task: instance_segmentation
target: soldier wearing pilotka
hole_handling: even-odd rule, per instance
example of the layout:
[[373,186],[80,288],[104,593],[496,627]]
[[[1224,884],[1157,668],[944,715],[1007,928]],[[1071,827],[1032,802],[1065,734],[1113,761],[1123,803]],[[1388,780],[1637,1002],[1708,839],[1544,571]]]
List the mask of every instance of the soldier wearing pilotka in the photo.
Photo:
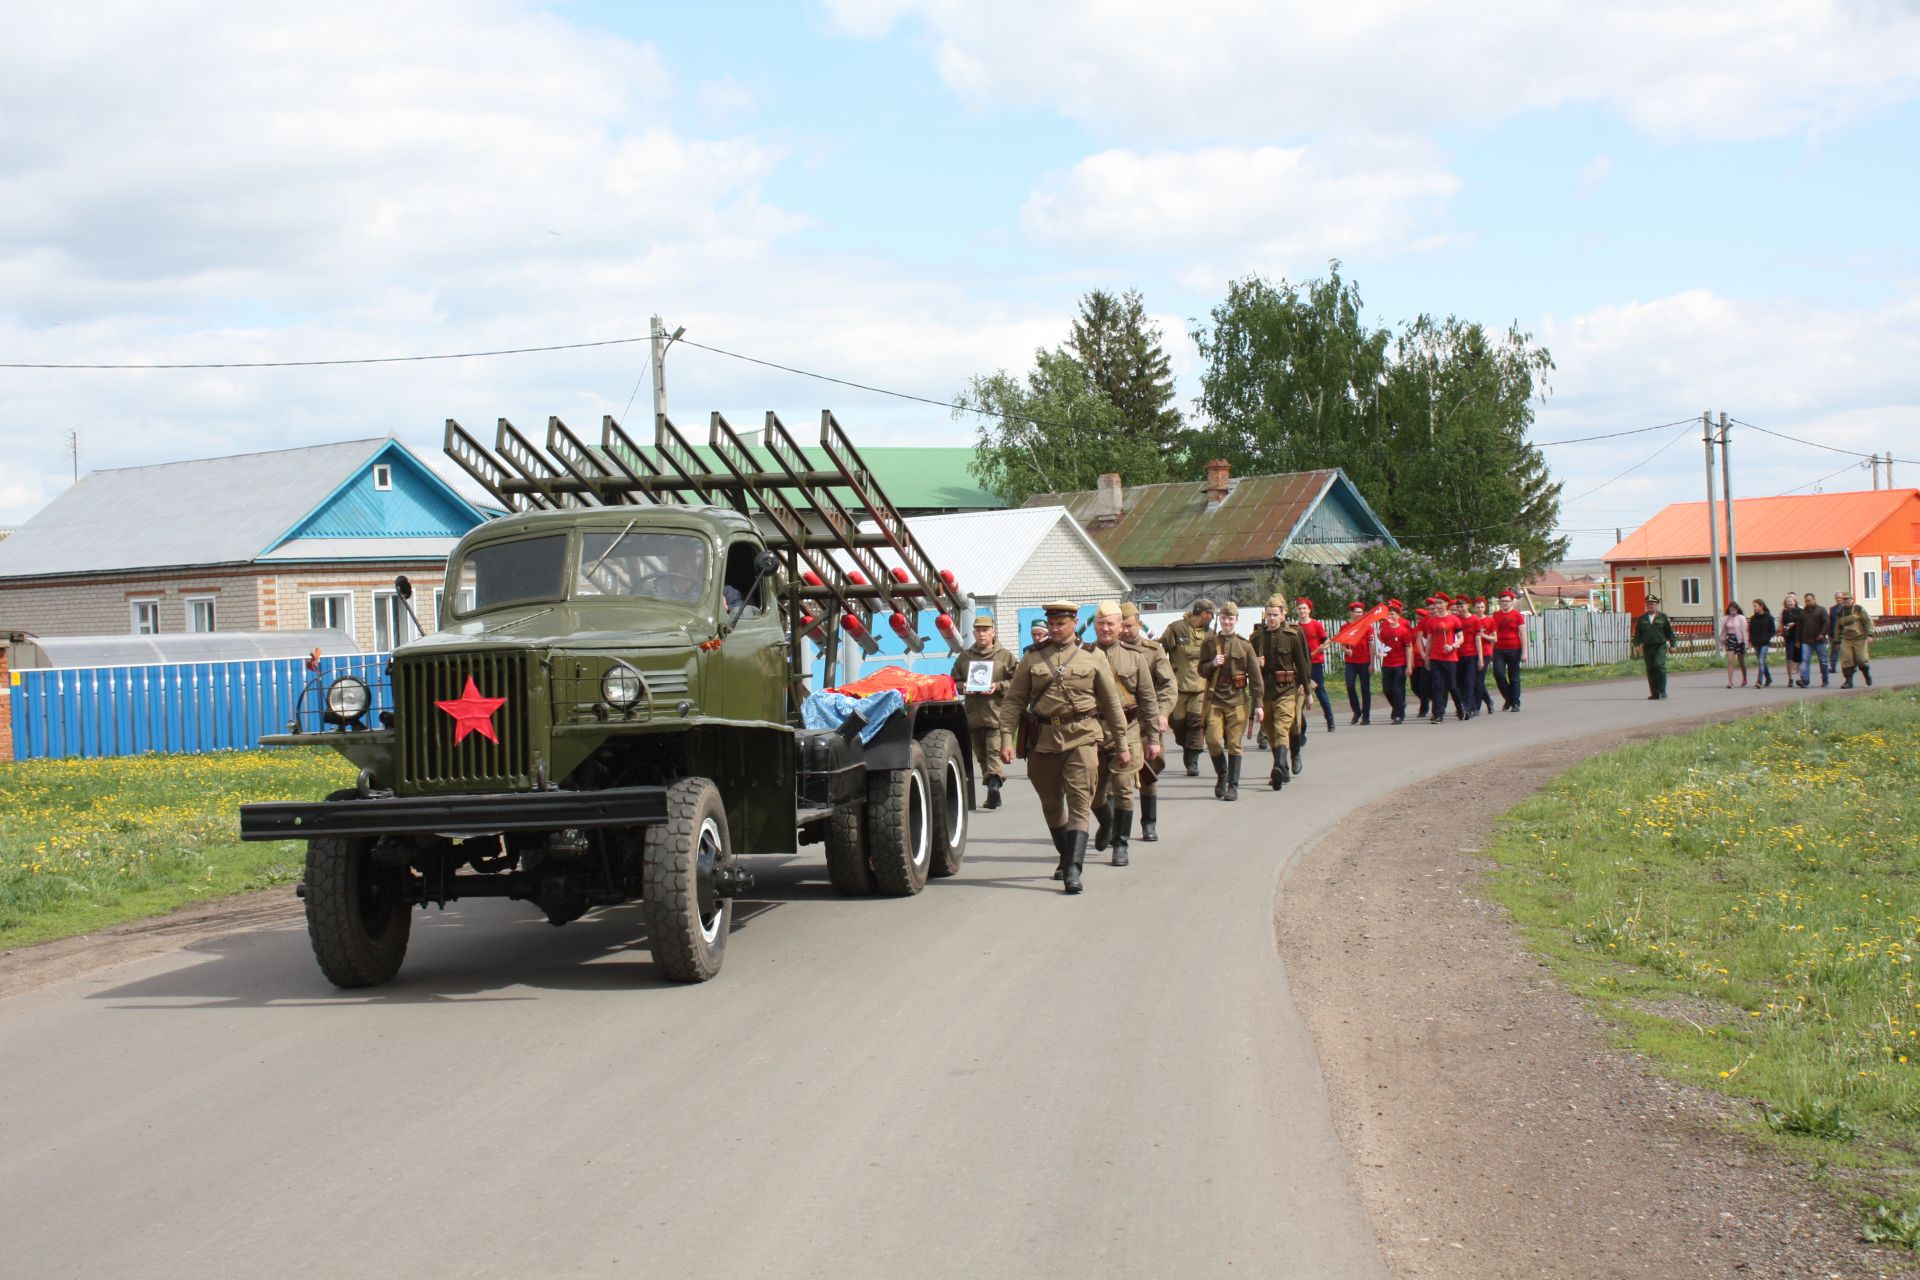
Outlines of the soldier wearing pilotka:
[[1051,601],[1044,606],[1049,635],[1047,645],[1029,651],[1017,665],[1001,709],[1002,761],[1010,764],[1016,756],[1014,744],[1023,714],[1030,717],[1026,738],[1028,771],[1060,859],[1057,874],[1068,894],[1080,894],[1092,796],[1098,775],[1098,750],[1102,744],[1115,753],[1114,765],[1124,769],[1133,762],[1126,743],[1126,719],[1121,696],[1107,660],[1100,653],[1083,650],[1077,636],[1078,605],[1070,601]]
[[1263,730],[1273,759],[1269,787],[1279,791],[1300,766],[1300,752],[1304,744],[1311,668],[1309,643],[1288,617],[1286,596],[1277,592],[1267,601],[1261,626],[1255,629],[1251,643],[1263,676]]
[[[1157,747],[1163,747],[1162,733],[1168,729],[1176,692],[1176,681],[1170,660],[1164,648],[1141,630],[1138,606],[1129,600],[1121,604],[1121,640],[1142,649],[1151,659],[1156,699],[1160,709],[1160,719],[1156,725],[1140,724],[1144,740],[1149,740]],[[1157,842],[1157,768],[1144,766],[1140,773],[1140,837],[1143,842]]]
[[1217,777],[1215,798],[1237,801],[1242,755],[1241,743],[1250,715],[1256,723],[1264,718],[1263,697],[1264,683],[1257,658],[1248,640],[1233,634],[1239,608],[1230,600],[1219,609],[1219,631],[1207,637],[1201,648],[1199,668],[1206,681],[1206,743]]
[[[1151,658],[1145,650],[1120,640],[1121,606],[1115,601],[1102,601],[1093,618],[1096,641],[1085,648],[1106,658],[1118,685],[1128,721],[1121,751],[1101,750],[1093,813],[1098,825],[1094,837],[1095,851],[1104,851],[1111,842],[1113,867],[1127,867],[1139,776],[1160,751],[1157,735],[1160,713]],[[1150,725],[1156,731],[1149,737],[1142,732]]]
[[1207,705],[1205,676],[1199,671],[1200,650],[1210,631],[1215,611],[1214,601],[1201,596],[1190,605],[1186,615],[1168,626],[1159,639],[1167,652],[1177,682],[1177,695],[1169,716],[1170,729],[1183,750],[1183,761],[1188,776],[1199,776],[1198,762],[1205,743]]
[[[997,642],[995,621],[991,614],[980,612],[973,619],[974,644],[957,656],[952,667],[952,678],[963,693],[965,714],[974,760],[979,761],[987,792],[985,809],[999,809],[1004,775],[1000,755],[999,715],[1008,682],[1016,665],[1013,654]],[[987,664],[989,680],[984,691],[978,692],[967,689],[969,671],[978,663]]]

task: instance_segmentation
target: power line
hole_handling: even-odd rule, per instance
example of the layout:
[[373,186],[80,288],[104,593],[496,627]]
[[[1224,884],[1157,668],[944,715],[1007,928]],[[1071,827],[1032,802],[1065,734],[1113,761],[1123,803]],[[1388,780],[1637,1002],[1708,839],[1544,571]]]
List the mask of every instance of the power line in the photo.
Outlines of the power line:
[[1812,488],[1847,472],[1861,469],[1863,463],[1853,462],[1825,476],[1787,490],[1772,496],[1789,496],[1802,490]]
[[[1807,440],[1753,424],[1740,419],[1729,419],[1734,423],[1780,439],[1807,446],[1844,454],[1865,460],[1870,460],[1883,455],[1865,453],[1816,441]],[[1920,460],[1888,457],[1888,460],[1906,465],[1920,465]]]
[[31,370],[194,370],[282,368],[381,364],[469,359],[584,349],[647,342],[648,336],[641,336],[517,348],[417,355],[266,361],[125,363],[50,363],[0,362],[0,368]]
[[1533,447],[1544,448],[1611,439],[1651,432],[1682,425],[1690,425],[1695,420],[1690,418],[1661,424],[1615,432],[1561,440],[1538,442]]

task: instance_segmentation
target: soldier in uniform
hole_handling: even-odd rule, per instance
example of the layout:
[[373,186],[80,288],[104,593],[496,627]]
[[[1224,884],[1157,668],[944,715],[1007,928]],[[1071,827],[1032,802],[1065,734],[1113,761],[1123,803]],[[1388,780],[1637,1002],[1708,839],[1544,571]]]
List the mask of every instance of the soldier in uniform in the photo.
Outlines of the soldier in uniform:
[[1288,616],[1286,596],[1275,592],[1265,606],[1262,625],[1254,630],[1252,645],[1263,677],[1263,733],[1273,759],[1269,786],[1280,791],[1300,764],[1300,752],[1304,744],[1311,666],[1308,642]]
[[[1007,683],[1017,663],[1011,652],[997,643],[995,620],[989,613],[976,613],[972,624],[974,644],[956,657],[952,670],[952,678],[963,691],[965,712],[974,760],[979,762],[987,790],[986,809],[1000,808],[1004,770],[1001,762],[999,720]],[[969,670],[976,661],[990,664],[990,684],[985,693],[965,692]]]
[[[1156,725],[1140,724],[1144,742],[1150,740],[1156,748],[1163,748],[1162,733],[1168,729],[1178,686],[1165,648],[1142,632],[1138,606],[1129,600],[1121,604],[1121,640],[1143,650],[1151,660],[1156,699],[1161,717]],[[1157,842],[1157,768],[1144,762],[1140,775],[1140,838],[1145,842]]]
[[1093,814],[1098,823],[1094,838],[1095,851],[1104,851],[1111,842],[1113,867],[1127,867],[1139,776],[1146,762],[1159,754],[1158,735],[1160,712],[1151,657],[1146,651],[1121,639],[1121,606],[1115,601],[1102,601],[1092,619],[1096,640],[1084,648],[1105,657],[1118,685],[1128,721],[1122,751],[1101,750]]
[[1256,723],[1264,718],[1263,696],[1264,684],[1257,658],[1248,640],[1233,634],[1239,607],[1229,600],[1219,608],[1219,630],[1206,638],[1201,647],[1199,668],[1206,681],[1206,744],[1217,776],[1215,798],[1237,801],[1242,747],[1250,709]]
[[1043,619],[1036,619],[1030,626],[1030,643],[1023,651],[1023,655],[1029,654],[1047,646],[1049,642],[1049,631],[1047,622]]
[[1177,695],[1169,718],[1171,731],[1183,750],[1183,761],[1188,776],[1198,776],[1200,755],[1206,744],[1206,679],[1199,669],[1200,650],[1209,633],[1215,612],[1214,602],[1202,596],[1191,604],[1185,617],[1170,624],[1160,638],[1169,658],[1176,679]]
[[1097,779],[1098,749],[1103,743],[1114,752],[1114,765],[1124,769],[1133,762],[1126,743],[1126,720],[1121,695],[1107,660],[1098,653],[1082,650],[1077,637],[1078,606],[1069,600],[1044,604],[1050,643],[1025,655],[1017,665],[1001,708],[1002,762],[1012,763],[1018,722],[1023,712],[1033,717],[1027,769],[1061,860],[1057,872],[1068,894],[1080,894],[1092,796]]
[[1644,665],[1649,688],[1649,701],[1667,698],[1667,650],[1675,641],[1675,634],[1669,619],[1658,607],[1661,602],[1660,596],[1651,594],[1646,597],[1646,610],[1633,621],[1632,646],[1635,654],[1644,656]]
[[1856,603],[1850,593],[1842,593],[1833,615],[1832,631],[1839,649],[1837,663],[1843,676],[1843,688],[1852,688],[1855,669],[1859,671],[1867,686],[1872,686],[1869,657],[1874,628],[1871,614]]

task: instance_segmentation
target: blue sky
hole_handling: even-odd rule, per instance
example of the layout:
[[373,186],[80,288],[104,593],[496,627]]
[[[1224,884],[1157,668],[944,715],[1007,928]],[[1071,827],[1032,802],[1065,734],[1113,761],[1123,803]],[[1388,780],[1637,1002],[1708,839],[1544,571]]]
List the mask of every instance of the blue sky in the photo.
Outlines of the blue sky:
[[[1060,338],[1085,290],[1139,288],[1164,329],[1185,400],[1198,392],[1189,326],[1246,273],[1308,279],[1337,257],[1382,324],[1434,311],[1530,330],[1558,362],[1534,437],[1549,440],[1679,420],[1709,408],[1831,445],[1920,459],[1920,263],[1910,230],[1920,178],[1920,14],[1885,4],[1486,4],[1452,15],[1397,0],[1362,6],[897,0],[647,7],[608,3],[346,4],[306,13],[184,2],[23,16],[0,56],[0,142],[0,350],[17,363],[288,360],[529,346],[642,334],[655,310],[712,346],[937,399]],[[83,467],[131,464],[392,432],[431,456],[447,416],[474,427],[622,413],[645,366],[643,345],[480,361],[248,371],[0,371],[0,525],[23,521],[70,482],[65,433],[80,432]],[[872,443],[963,443],[972,431],[939,409],[846,390],[681,346],[668,359],[675,416],[810,419],[825,406]],[[1699,446],[1682,442],[1612,485],[1677,431],[1549,451],[1571,498],[1563,522],[1588,556],[1669,501],[1699,497]],[[1746,433],[1735,452],[1739,493],[1867,486],[1846,455]]]

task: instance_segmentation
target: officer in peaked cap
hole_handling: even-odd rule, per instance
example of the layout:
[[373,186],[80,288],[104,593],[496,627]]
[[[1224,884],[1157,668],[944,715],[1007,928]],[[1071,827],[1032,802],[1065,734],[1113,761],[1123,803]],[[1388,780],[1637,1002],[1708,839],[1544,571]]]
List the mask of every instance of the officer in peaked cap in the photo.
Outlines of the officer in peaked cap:
[[1216,609],[1213,599],[1201,597],[1193,601],[1184,617],[1170,624],[1159,639],[1167,654],[1176,680],[1176,694],[1169,717],[1170,730],[1183,750],[1183,762],[1188,776],[1198,776],[1200,755],[1205,748],[1206,696],[1206,679],[1199,669],[1200,649],[1210,632]]
[[1667,698],[1667,651],[1675,642],[1675,633],[1669,618],[1660,609],[1661,600],[1658,595],[1650,594],[1645,597],[1645,609],[1633,622],[1631,640],[1632,647],[1643,659],[1649,690],[1648,700]]
[[[1016,667],[1000,715],[1003,763],[1014,760],[1018,741],[1027,747],[1028,771],[1060,859],[1056,874],[1069,894],[1080,893],[1092,798],[1098,775],[1098,753],[1103,744],[1112,754],[1115,767],[1126,769],[1135,763],[1127,741],[1127,723],[1122,696],[1108,661],[1100,652],[1082,649],[1077,633],[1078,604],[1058,599],[1044,604],[1049,634],[1047,644],[1027,652]],[[1023,715],[1028,718],[1024,733],[1017,737]]]
[[[999,714],[1009,680],[1017,663],[1013,654],[997,642],[995,620],[989,612],[976,612],[972,624],[974,643],[955,658],[951,676],[964,693],[964,709],[974,760],[978,762],[985,780],[987,809],[999,809],[1004,775],[1000,749]],[[983,693],[967,690],[968,676],[977,664],[987,664],[988,683]]]
[[[1157,748],[1164,747],[1162,733],[1168,729],[1177,692],[1176,680],[1170,660],[1163,646],[1142,631],[1138,606],[1132,600],[1121,603],[1121,640],[1144,651],[1150,659],[1160,718],[1156,724],[1140,723],[1143,745],[1150,743]],[[1144,761],[1139,777],[1140,838],[1144,842],[1157,842],[1157,777],[1162,761]]]

